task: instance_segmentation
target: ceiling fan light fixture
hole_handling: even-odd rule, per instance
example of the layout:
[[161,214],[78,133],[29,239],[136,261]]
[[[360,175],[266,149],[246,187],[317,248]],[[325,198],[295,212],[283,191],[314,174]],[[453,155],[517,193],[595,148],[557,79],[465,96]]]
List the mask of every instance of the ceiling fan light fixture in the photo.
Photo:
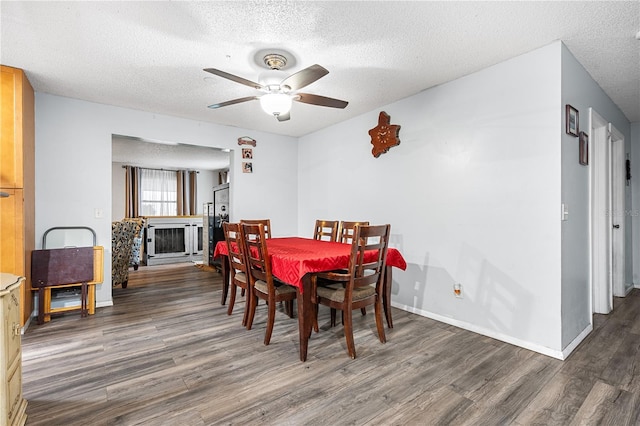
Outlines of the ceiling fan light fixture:
[[287,58],[283,55],[275,53],[271,53],[264,56],[263,61],[264,59],[264,64],[268,67],[273,70],[279,70],[287,65]]
[[285,94],[279,93],[271,93],[263,95],[259,98],[262,109],[267,113],[271,115],[277,116],[281,114],[285,114],[289,112],[291,108],[292,104],[292,100],[290,96]]

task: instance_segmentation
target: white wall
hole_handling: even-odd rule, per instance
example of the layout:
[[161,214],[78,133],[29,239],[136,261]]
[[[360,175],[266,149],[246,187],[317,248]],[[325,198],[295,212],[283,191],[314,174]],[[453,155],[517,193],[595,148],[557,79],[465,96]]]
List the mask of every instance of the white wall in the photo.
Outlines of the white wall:
[[[578,138],[567,134],[564,127],[564,106],[568,103],[579,111],[579,130],[589,133],[589,107],[594,108],[602,117],[611,122],[625,135],[625,151],[630,152],[630,127],[627,119],[564,45],[562,45],[562,88],[561,109],[562,159],[562,201],[567,204],[569,213],[567,221],[562,222],[562,316],[563,332],[562,339],[563,349],[567,346],[586,328],[591,324],[590,288],[589,284],[590,258],[589,248],[590,240],[590,224],[589,220],[590,200],[589,170],[593,163],[593,158],[590,166],[582,166],[578,163],[579,151]],[[626,222],[626,283],[632,283],[632,250],[631,241],[632,225],[628,216]],[[627,186],[626,197],[627,212],[631,210],[631,189]],[[600,214],[606,214],[603,208]]]
[[[231,220],[253,217],[271,217],[275,235],[293,235],[297,230],[297,142],[294,138],[166,116],[152,113],[81,101],[36,92],[36,247],[40,249],[42,235],[48,228],[56,226],[89,226],[96,231],[98,244],[105,247],[105,281],[97,290],[97,306],[112,304],[110,262],[111,257],[112,173],[111,149],[113,133],[146,139],[179,140],[188,144],[237,150],[237,137],[249,135],[259,142],[254,151],[254,174],[234,173],[240,168],[241,156],[231,152],[232,163]],[[96,208],[102,209],[105,215],[99,219],[93,216]]]
[[[299,234],[310,235],[315,219],[369,220],[373,223],[391,223],[392,230],[391,244],[402,252],[409,265],[406,271],[394,270],[392,305],[558,357],[561,351],[560,268],[561,235],[560,230],[560,45],[556,43],[339,124],[299,139]],[[376,126],[380,109],[391,115],[391,123],[401,125],[400,144],[378,158],[373,158],[368,130]],[[452,289],[455,282],[462,283],[464,299],[456,299]]]
[[125,171],[122,167],[124,163],[112,163],[112,169],[111,173],[112,181],[111,189],[112,187],[111,210],[111,221],[117,221],[123,219],[125,216],[125,184],[126,176]]

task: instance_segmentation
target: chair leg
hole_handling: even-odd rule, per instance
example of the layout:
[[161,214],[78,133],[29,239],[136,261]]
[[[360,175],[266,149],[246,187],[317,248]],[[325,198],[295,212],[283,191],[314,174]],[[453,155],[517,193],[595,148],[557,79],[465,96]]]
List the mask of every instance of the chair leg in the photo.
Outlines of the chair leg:
[[249,311],[246,326],[247,330],[251,330],[253,321],[254,319],[256,308],[258,301],[257,296],[253,295],[251,291],[248,291],[248,301],[249,305],[248,307]]
[[230,298],[228,307],[227,311],[227,315],[232,315],[236,297],[237,287],[235,283],[231,283],[230,286]]
[[364,308],[361,308],[361,314],[364,316],[366,316],[366,307],[362,307]]
[[275,320],[276,307],[276,303],[268,303],[268,314],[267,327],[265,333],[264,344],[269,345],[272,333]]
[[319,332],[318,321],[318,317],[319,305],[316,303],[314,306],[314,318],[313,329],[316,333]]
[[294,317],[293,300],[288,300],[287,302],[286,300],[287,313],[290,319]]
[[354,359],[356,358],[355,344],[354,343],[352,321],[352,312],[349,308],[343,311],[344,331],[346,340],[348,352],[351,358]]
[[386,267],[384,278],[383,295],[383,301],[382,299],[383,306],[388,328],[393,328],[392,314],[391,309],[391,294],[392,278],[391,267]]
[[384,329],[383,316],[383,309],[382,304],[380,298],[378,298],[375,304],[375,312],[376,324],[379,338],[382,343],[386,343],[386,337]]
[[245,298],[245,306],[243,316],[242,325],[246,327],[248,320],[250,303],[250,299],[249,297],[250,293],[249,291],[245,291],[243,288],[241,293]]
[[331,311],[331,318],[330,325],[331,327],[335,327],[336,323],[336,309],[332,308],[331,307],[330,313]]

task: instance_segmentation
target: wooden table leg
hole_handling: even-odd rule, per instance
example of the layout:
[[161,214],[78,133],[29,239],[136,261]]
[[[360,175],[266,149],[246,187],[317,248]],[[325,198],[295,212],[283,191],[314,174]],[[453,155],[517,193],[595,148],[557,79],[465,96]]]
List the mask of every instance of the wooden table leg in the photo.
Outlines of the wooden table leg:
[[48,287],[44,288],[44,322],[50,322],[51,318],[51,287]]
[[88,300],[88,314],[90,315],[94,315],[95,313],[95,295],[96,283],[89,285]]
[[221,266],[223,279],[223,283],[221,301],[221,305],[225,305],[229,288],[230,282],[230,269],[229,260],[228,256],[224,255],[221,258]]
[[392,316],[391,311],[391,298],[392,276],[392,267],[387,265],[385,269],[384,284],[384,293],[383,304],[384,312],[386,317],[388,328],[393,328]]
[[41,325],[44,323],[44,309],[45,305],[44,298],[45,292],[43,287],[39,287],[38,292],[39,303],[38,310],[38,324]]
[[311,283],[310,274],[306,274],[303,278],[302,283],[302,288],[297,288],[297,301],[298,311],[299,333],[300,355],[300,361],[305,362],[307,358],[308,343],[312,328],[312,317],[314,310],[311,300]]

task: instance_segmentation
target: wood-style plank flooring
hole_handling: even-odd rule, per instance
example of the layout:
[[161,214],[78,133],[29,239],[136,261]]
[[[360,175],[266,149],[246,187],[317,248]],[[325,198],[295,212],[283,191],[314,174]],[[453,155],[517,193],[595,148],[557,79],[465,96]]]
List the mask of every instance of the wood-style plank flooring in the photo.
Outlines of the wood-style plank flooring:
[[131,272],[128,289],[114,288],[114,306],[97,309],[94,316],[81,319],[78,313],[67,313],[42,326],[33,323],[23,337],[23,390],[28,402],[27,425],[212,425],[216,424],[321,425],[541,425],[640,425],[640,290],[634,290],[627,298],[617,299],[614,313],[607,316],[596,315],[593,333],[564,362],[394,308],[394,329],[387,329],[387,344],[378,342],[373,313],[355,316],[357,360],[348,358],[341,326],[328,328],[329,310],[320,307],[320,333],[311,335],[308,362],[299,362],[297,319],[289,319],[279,307],[270,346],[263,346],[266,308],[260,304],[252,331],[241,327],[243,298],[231,317],[220,303],[221,275],[187,264],[147,267]]

